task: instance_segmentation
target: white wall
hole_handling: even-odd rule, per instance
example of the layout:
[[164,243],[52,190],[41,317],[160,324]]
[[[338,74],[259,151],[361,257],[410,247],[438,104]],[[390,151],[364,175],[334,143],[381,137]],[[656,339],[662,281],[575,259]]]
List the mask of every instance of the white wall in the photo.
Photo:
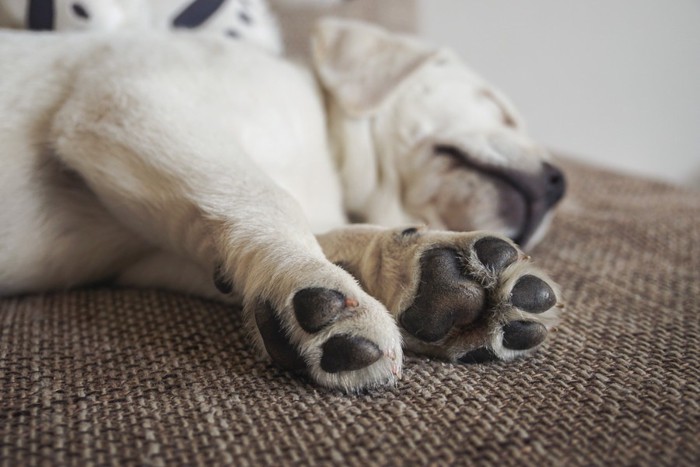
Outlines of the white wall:
[[598,164],[650,175],[700,188],[700,0],[420,0],[423,35],[435,43],[449,45],[479,72],[506,92],[521,110],[534,136],[551,147]]

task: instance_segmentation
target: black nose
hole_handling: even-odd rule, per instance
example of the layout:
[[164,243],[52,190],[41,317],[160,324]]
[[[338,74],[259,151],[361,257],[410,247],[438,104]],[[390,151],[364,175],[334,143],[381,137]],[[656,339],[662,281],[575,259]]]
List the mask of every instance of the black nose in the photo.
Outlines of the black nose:
[[543,173],[545,188],[545,198],[548,206],[551,207],[558,203],[564,196],[566,189],[566,179],[563,172],[556,167],[544,161],[543,166]]

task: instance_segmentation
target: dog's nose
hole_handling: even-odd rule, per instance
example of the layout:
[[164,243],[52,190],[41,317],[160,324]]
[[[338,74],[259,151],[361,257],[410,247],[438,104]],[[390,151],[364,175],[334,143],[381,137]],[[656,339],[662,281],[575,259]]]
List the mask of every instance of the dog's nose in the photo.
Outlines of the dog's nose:
[[544,162],[543,165],[543,173],[545,188],[545,198],[548,207],[551,207],[558,203],[564,196],[566,189],[566,179],[563,172],[559,169],[551,164]]

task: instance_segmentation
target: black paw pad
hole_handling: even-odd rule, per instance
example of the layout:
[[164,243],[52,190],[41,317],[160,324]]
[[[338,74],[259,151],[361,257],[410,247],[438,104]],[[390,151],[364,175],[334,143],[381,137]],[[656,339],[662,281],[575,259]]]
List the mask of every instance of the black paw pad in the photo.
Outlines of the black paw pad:
[[336,373],[346,371],[352,371],[364,368],[372,364],[381,358],[382,353],[378,346],[372,342],[364,338],[345,335],[339,335],[329,338],[322,346],[323,353],[320,364],[321,368],[328,373]]
[[460,264],[455,251],[448,249],[435,249],[427,252],[421,259],[421,280],[415,301],[401,316],[400,323],[405,330],[417,338],[427,342],[434,342],[444,338],[455,325],[465,325],[475,321],[485,306],[485,294],[483,289],[463,276]]
[[302,328],[309,333],[316,333],[335,321],[341,316],[351,313],[352,308],[357,307],[357,302],[352,299],[348,299],[341,293],[337,291],[324,288],[307,288],[296,293],[293,299],[293,306],[297,320]]
[[483,363],[490,362],[498,360],[498,358],[494,352],[490,349],[485,347],[481,347],[468,352],[458,359],[459,362],[468,364]]
[[486,237],[477,241],[474,245],[477,257],[483,265],[498,272],[502,270],[517,260],[518,256],[517,250],[505,240],[494,237]]
[[256,324],[260,332],[266,349],[273,361],[284,369],[293,370],[305,369],[306,365],[300,354],[291,343],[283,329],[282,324],[272,308],[269,304],[266,304],[258,308],[255,315]]
[[524,350],[532,348],[540,344],[545,340],[547,333],[547,329],[543,324],[531,321],[514,321],[507,324],[503,327],[503,347],[514,350]]
[[532,313],[541,313],[550,309],[556,304],[557,300],[555,293],[549,285],[541,279],[532,275],[525,275],[519,279],[512,290],[511,303],[516,307],[522,310]]

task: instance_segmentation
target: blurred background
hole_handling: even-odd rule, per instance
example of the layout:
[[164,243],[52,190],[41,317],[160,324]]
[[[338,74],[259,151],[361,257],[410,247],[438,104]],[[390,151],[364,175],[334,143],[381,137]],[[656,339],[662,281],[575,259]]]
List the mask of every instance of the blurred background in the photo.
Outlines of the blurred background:
[[649,176],[700,189],[700,0],[589,0],[585,2],[554,0],[418,0],[419,9],[418,21],[421,34],[433,42],[453,48],[476,70],[510,96],[523,115],[533,136],[560,153],[614,169]]

